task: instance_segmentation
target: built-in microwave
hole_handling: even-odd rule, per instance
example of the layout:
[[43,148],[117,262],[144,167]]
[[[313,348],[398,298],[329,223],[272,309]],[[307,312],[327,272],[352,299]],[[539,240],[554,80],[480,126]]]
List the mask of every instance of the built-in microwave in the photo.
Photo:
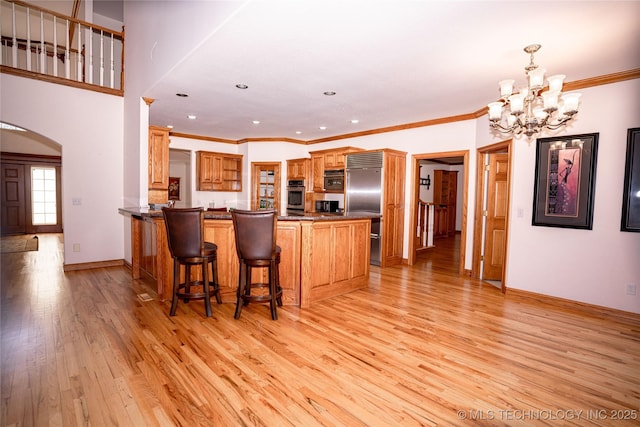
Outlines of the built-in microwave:
[[343,192],[344,188],[344,170],[324,170],[324,190],[328,192]]
[[315,211],[319,213],[335,213],[339,212],[339,201],[321,200],[317,200],[315,203]]

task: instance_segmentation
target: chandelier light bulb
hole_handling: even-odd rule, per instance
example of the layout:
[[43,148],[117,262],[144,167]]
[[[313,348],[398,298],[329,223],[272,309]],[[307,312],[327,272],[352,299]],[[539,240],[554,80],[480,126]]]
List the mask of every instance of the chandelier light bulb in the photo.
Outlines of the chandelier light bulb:
[[536,68],[536,69],[529,71],[529,86],[534,89],[537,88],[542,88],[544,80],[544,75],[546,71],[545,69],[540,68]]
[[524,110],[524,103],[525,97],[526,96],[521,93],[520,94],[512,95],[508,98],[511,108],[511,113],[514,114],[519,114],[523,112]]
[[492,120],[498,120],[501,118],[502,114],[503,102],[497,101],[498,102],[493,102],[488,104],[489,110],[489,119]]
[[549,91],[542,93],[544,105],[544,110],[549,112],[554,111],[558,108],[558,104],[559,92],[557,91]]
[[578,111],[579,99],[581,95],[580,93],[568,93],[563,95],[563,100],[565,107],[565,112],[569,114],[574,113]]
[[554,92],[559,92],[562,90],[564,78],[567,76],[560,74],[552,76],[548,77],[549,92],[550,91]]
[[511,79],[507,79],[509,80],[503,80],[499,82],[501,96],[502,98],[506,98],[510,96],[513,92],[513,91],[515,80]]

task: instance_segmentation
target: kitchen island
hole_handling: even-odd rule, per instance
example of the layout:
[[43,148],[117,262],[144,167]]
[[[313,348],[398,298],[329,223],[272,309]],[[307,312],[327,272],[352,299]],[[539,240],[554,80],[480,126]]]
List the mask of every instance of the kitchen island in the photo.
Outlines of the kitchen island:
[[[302,216],[278,216],[277,243],[282,249],[280,270],[280,282],[283,289],[283,304],[299,306],[304,309],[317,301],[349,292],[367,285],[369,276],[371,219],[380,217],[374,214],[361,213],[357,214],[306,214]],[[173,262],[167,244],[165,227],[162,212],[138,208],[120,208],[120,213],[131,218],[132,274],[134,279],[149,278],[155,282],[159,300],[170,300],[172,293]],[[205,240],[215,243],[218,247],[217,257],[218,277],[223,303],[235,303],[238,280],[238,260],[236,252],[234,231],[230,212],[205,211]],[[253,282],[259,282],[265,279],[256,273]],[[261,273],[266,276],[266,269]]]

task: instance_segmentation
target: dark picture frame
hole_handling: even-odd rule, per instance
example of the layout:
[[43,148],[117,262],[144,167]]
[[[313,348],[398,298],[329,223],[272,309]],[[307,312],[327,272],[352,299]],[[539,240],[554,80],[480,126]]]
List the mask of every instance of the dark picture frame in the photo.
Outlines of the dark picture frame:
[[621,226],[621,231],[640,232],[640,128],[632,128],[627,130],[627,146],[625,166],[624,185]]
[[537,139],[533,210],[532,225],[540,226],[585,229],[592,230],[598,138],[598,133],[585,134]]
[[169,177],[168,195],[168,199],[171,200],[175,200],[179,201],[181,200],[180,195],[180,177]]

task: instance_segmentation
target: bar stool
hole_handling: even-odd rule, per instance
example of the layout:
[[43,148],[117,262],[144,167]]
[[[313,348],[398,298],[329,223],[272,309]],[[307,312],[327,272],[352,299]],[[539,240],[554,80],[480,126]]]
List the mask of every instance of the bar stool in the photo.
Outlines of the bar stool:
[[[272,320],[277,320],[277,311],[276,306],[282,306],[282,291],[279,281],[279,267],[281,250],[276,244],[276,236],[277,218],[275,210],[248,211],[235,209],[231,211],[235,235],[235,240],[239,264],[239,280],[237,292],[237,303],[234,318],[239,319],[243,306],[253,302],[269,302]],[[268,267],[268,283],[252,283],[251,272],[253,267]],[[252,288],[267,288],[267,293],[256,295],[251,294]]]
[[[174,261],[172,302],[169,316],[175,316],[179,298],[183,298],[184,302],[188,303],[190,299],[203,299],[207,318],[212,315],[210,299],[212,288],[218,305],[221,301],[217,271],[217,246],[213,243],[204,241],[204,208],[162,208],[167,234],[167,238],[169,249]],[[192,279],[191,272],[191,266],[200,266],[202,280]],[[180,268],[183,264],[185,267],[184,282],[180,283]],[[201,291],[193,291],[191,287],[202,288]],[[209,276],[209,264],[211,264],[211,276]]]

